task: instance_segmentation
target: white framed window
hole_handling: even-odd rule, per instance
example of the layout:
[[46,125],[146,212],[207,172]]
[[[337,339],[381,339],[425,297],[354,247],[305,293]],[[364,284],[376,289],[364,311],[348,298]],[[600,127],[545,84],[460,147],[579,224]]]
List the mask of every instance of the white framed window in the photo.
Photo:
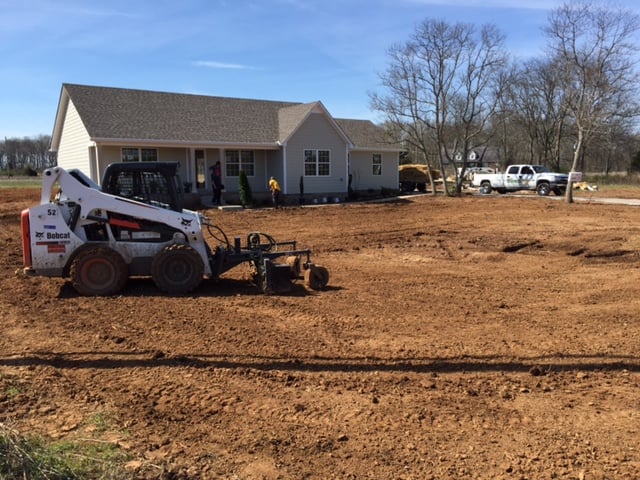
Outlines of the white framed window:
[[250,177],[255,175],[255,165],[254,152],[247,150],[225,150],[225,175],[231,177],[238,177],[240,170],[244,171],[246,175]]
[[330,176],[330,159],[331,155],[329,150],[315,149],[304,149],[304,172],[305,176]]
[[375,152],[372,156],[372,175],[375,176],[381,176],[382,174],[382,154],[376,153]]
[[158,153],[157,149],[153,148],[143,148],[129,147],[125,147],[121,149],[121,161],[124,162],[151,161],[158,161]]

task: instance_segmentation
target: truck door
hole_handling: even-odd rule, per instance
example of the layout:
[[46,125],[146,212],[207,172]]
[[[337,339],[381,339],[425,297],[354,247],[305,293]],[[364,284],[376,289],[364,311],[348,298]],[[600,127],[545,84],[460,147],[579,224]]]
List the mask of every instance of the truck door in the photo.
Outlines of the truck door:
[[520,178],[521,188],[528,189],[535,188],[535,182],[534,177],[535,173],[533,169],[529,166],[522,166],[520,172]]
[[512,165],[512,166],[508,168],[507,172],[505,174],[505,187],[508,189],[512,189],[516,190],[521,188],[520,181],[520,175],[519,173],[520,167],[516,165]]

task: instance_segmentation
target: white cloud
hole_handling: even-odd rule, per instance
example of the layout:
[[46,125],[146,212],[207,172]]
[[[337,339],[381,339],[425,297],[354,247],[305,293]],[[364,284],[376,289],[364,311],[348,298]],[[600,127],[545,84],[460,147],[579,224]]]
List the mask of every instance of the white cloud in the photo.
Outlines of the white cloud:
[[213,61],[200,60],[193,62],[193,66],[200,67],[216,69],[225,69],[248,70],[252,70],[256,68],[246,65]]

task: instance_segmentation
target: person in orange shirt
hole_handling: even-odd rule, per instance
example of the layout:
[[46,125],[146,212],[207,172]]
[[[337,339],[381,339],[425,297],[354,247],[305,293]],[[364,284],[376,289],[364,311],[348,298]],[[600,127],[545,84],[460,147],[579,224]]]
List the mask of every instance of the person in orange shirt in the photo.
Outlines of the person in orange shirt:
[[273,206],[277,209],[280,205],[280,195],[281,189],[279,184],[277,180],[271,175],[269,182],[269,187],[271,191]]

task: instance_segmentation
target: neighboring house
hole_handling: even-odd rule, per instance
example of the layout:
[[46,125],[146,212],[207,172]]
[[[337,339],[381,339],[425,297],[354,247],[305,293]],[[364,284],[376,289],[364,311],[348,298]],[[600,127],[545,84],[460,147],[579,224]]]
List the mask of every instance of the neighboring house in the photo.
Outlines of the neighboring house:
[[64,168],[78,168],[99,183],[107,164],[123,161],[176,161],[180,163],[180,174],[184,182],[192,185],[193,192],[209,196],[212,190],[208,170],[217,161],[221,162],[226,197],[238,192],[239,172],[244,169],[254,195],[267,195],[270,175],[278,179],[285,195],[299,196],[301,182],[306,196],[347,196],[351,177],[351,187],[354,191],[386,188],[397,189],[400,146],[386,140],[384,131],[368,120],[334,119],[321,102],[298,103],[229,98],[68,84],[63,83],[53,132],[51,149],[57,152],[58,165]]
[[[500,165],[499,154],[498,148],[494,147],[486,146],[470,150],[467,157],[467,167],[474,168],[482,168],[484,167],[497,169]],[[455,163],[460,166],[462,165],[462,153],[458,152],[455,156]]]

